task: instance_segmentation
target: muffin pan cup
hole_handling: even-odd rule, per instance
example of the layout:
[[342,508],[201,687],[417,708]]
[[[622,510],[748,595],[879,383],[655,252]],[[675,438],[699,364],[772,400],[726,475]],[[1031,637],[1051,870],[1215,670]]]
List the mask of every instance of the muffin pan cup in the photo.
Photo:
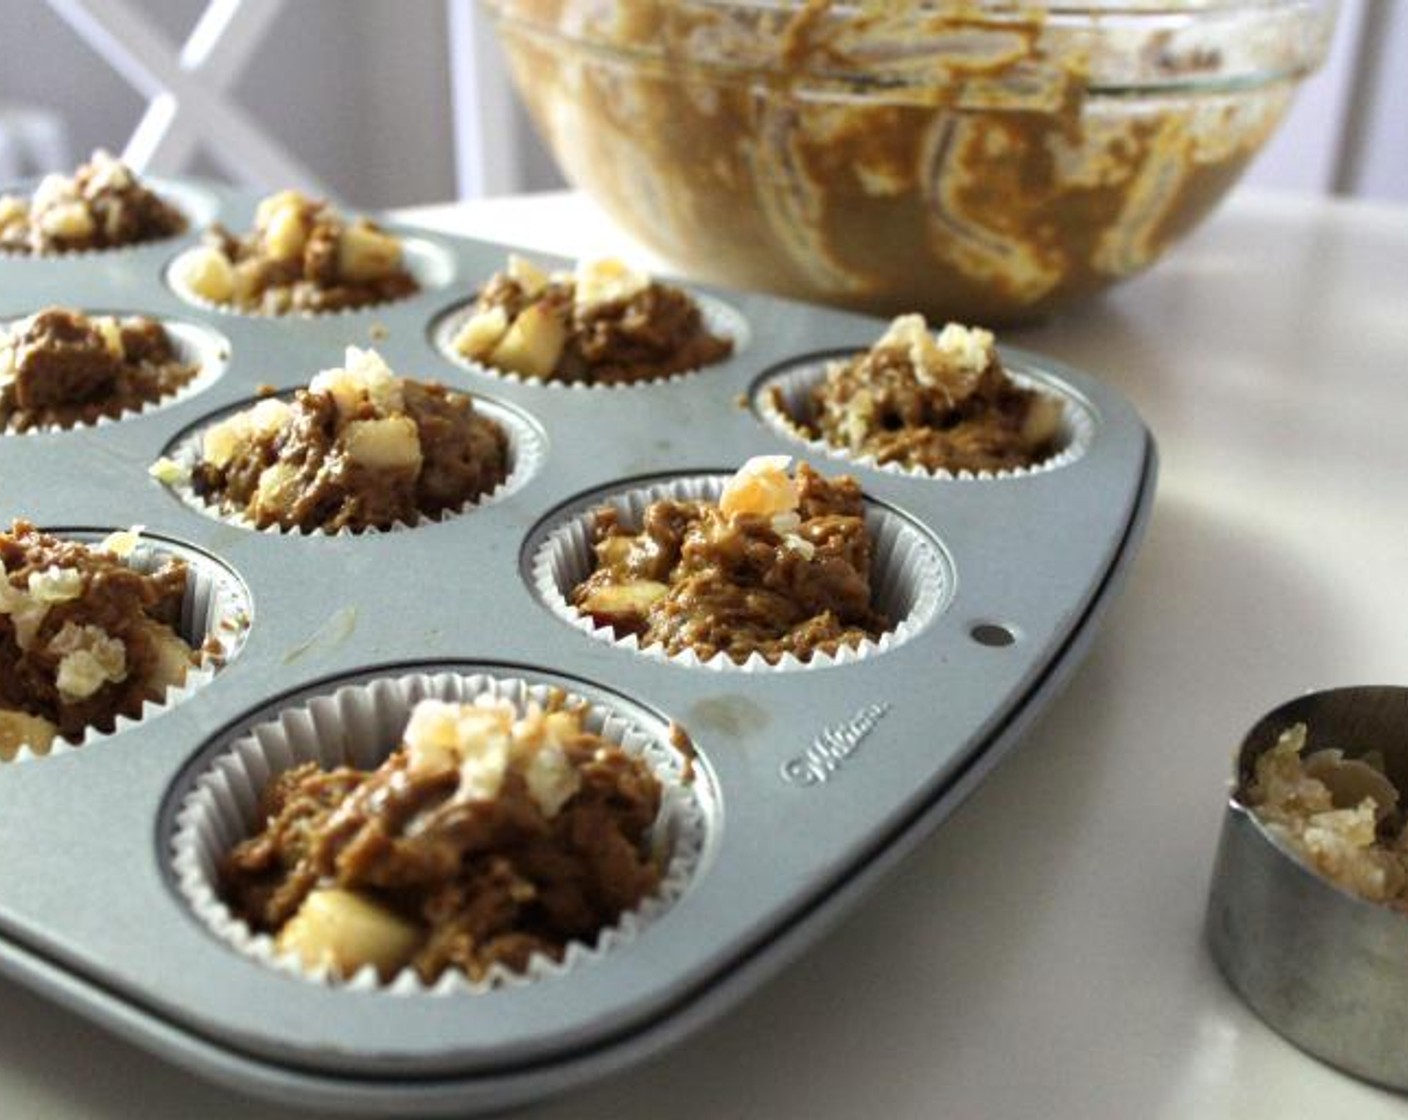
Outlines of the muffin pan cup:
[[[905,643],[849,664],[779,673],[720,673],[641,656],[575,631],[540,602],[532,577],[534,533],[555,513],[594,493],[627,491],[661,476],[729,473],[751,455],[799,450],[740,403],[763,372],[803,355],[870,345],[883,326],[872,319],[752,295],[714,292],[747,320],[751,342],[737,357],[688,378],[597,395],[478,375],[450,361],[433,344],[434,324],[504,262],[508,246],[436,237],[455,273],[450,286],[356,314],[286,320],[210,315],[178,299],[161,274],[179,246],[133,252],[105,262],[0,260],[0,319],[59,302],[207,321],[231,342],[227,372],[201,394],[103,428],[0,439],[0,513],[51,526],[143,523],[152,533],[207,551],[241,577],[252,598],[252,622],[241,656],[194,696],[95,747],[0,771],[0,968],[155,1051],[242,1091],[352,1112],[463,1113],[515,1104],[609,1071],[674,1041],[746,994],[861,898],[880,873],[931,830],[1019,738],[1079,661],[1135,552],[1152,497],[1155,451],[1145,427],[1121,397],[1091,378],[1034,355],[1006,354],[1054,379],[1089,408],[1095,427],[1085,454],[1062,469],[1013,479],[951,480],[902,476],[812,457],[823,474],[854,473],[874,503],[916,524],[941,553],[952,582],[938,611]],[[352,682],[417,672],[482,674],[562,687],[657,731],[676,722],[692,740],[706,824],[696,872],[679,898],[635,939],[565,976],[448,999],[313,985],[246,958],[208,930],[178,890],[171,854],[180,804],[225,744],[253,724]],[[346,345],[374,345],[398,374],[438,379],[527,414],[544,434],[545,454],[533,475],[500,499],[413,532],[340,536],[254,533],[193,511],[146,471],[178,436],[267,385],[290,390],[341,359]],[[221,191],[221,221],[237,229],[253,214],[253,197]]]
[[[217,218],[224,206],[220,193],[206,184],[184,179],[175,179],[158,176],[142,176],[143,183],[169,203],[174,204],[187,219],[187,227],[184,231],[165,237],[104,249],[80,249],[37,255],[0,249],[0,261],[59,262],[70,264],[81,260],[105,264],[128,254],[144,254],[154,250],[168,256],[175,246],[186,244],[198,238],[199,232]],[[32,177],[16,182],[0,183],[0,195],[18,195],[27,199],[41,183],[42,178]]]
[[432,983],[423,982],[409,967],[383,983],[369,964],[344,979],[325,967],[307,970],[293,954],[281,953],[272,937],[255,931],[219,897],[218,863],[259,819],[260,792],[275,775],[309,761],[326,770],[343,766],[372,771],[389,755],[387,730],[404,726],[415,704],[424,698],[464,704],[485,696],[510,702],[520,715],[531,705],[549,707],[555,687],[503,675],[424,672],[374,678],[311,697],[306,705],[286,706],[247,733],[231,739],[203,772],[177,810],[171,847],[173,868],[181,893],[211,930],[244,955],[314,982],[366,991],[384,987],[392,993],[414,997],[461,998],[501,987],[551,981],[629,944],[685,891],[699,863],[705,833],[706,783],[693,781],[688,762],[672,745],[666,726],[647,731],[608,704],[568,697],[583,713],[583,727],[643,762],[661,783],[661,804],[648,840],[661,872],[660,885],[590,939],[569,941],[559,961],[536,953],[521,973],[497,964],[476,982],[452,968]]
[[[20,432],[13,423],[2,432],[6,435],[23,435],[72,431],[76,429],[120,423],[133,417],[167,407],[185,398],[202,392],[223,374],[229,350],[227,341],[217,332],[188,320],[160,319],[160,324],[172,345],[176,360],[185,365],[195,367],[195,372],[189,380],[174,391],[159,398],[121,411],[115,415],[103,415],[90,423],[80,422],[66,426],[58,424],[35,425]],[[128,313],[118,310],[80,307],[75,309],[88,316],[114,315],[119,318],[128,318]],[[28,316],[0,321],[0,332],[10,333],[20,327]]]
[[[353,315],[395,305],[399,300],[386,300],[353,307],[323,311],[295,311],[283,316],[272,316],[257,310],[248,310],[233,303],[219,303],[198,294],[187,282],[185,278],[193,256],[201,247],[200,243],[187,247],[171,260],[164,271],[165,282],[182,300],[203,311],[216,315],[256,318],[274,318],[305,319]],[[453,259],[434,240],[406,234],[403,238],[403,267],[415,278],[423,292],[443,288],[454,275]],[[250,227],[247,223],[232,232],[242,233]]]
[[871,547],[870,579],[873,605],[889,619],[889,625],[880,635],[827,652],[819,650],[805,660],[786,652],[770,663],[757,651],[738,662],[722,651],[703,659],[691,648],[671,655],[660,645],[641,645],[636,634],[618,636],[609,625],[601,625],[571,603],[571,592],[594,570],[593,531],[596,509],[610,505],[621,515],[623,525],[638,529],[650,504],[662,500],[719,501],[728,475],[671,477],[650,485],[579,499],[535,531],[528,546],[533,587],[543,604],[566,624],[594,638],[648,657],[667,659],[678,665],[717,671],[769,672],[803,670],[850,663],[879,654],[908,640],[942,610],[952,586],[952,574],[941,548],[914,524],[893,511],[868,501],[865,516]]
[[[39,755],[24,743],[10,760],[0,760],[0,766],[37,761],[103,742],[184,701],[209,683],[240,654],[248,629],[249,603],[247,589],[236,575],[206,554],[150,534],[141,526],[139,537],[123,564],[136,571],[149,575],[173,557],[187,564],[187,579],[180,615],[172,628],[197,654],[181,685],[168,687],[160,697],[144,700],[139,715],[117,715],[111,731],[90,725],[76,745],[56,736],[50,748]],[[38,525],[38,529],[97,549],[110,532]]]
[[[422,516],[413,521],[398,520],[386,527],[371,527],[361,531],[361,535],[406,531],[425,525],[436,524],[464,515],[507,496],[527,483],[539,467],[546,452],[545,438],[533,420],[519,410],[475,395],[475,413],[498,424],[507,438],[507,474],[496,486],[434,516]],[[254,406],[258,400],[250,399],[220,413],[181,434],[164,451],[161,458],[174,465],[178,477],[163,483],[187,507],[203,515],[253,532],[327,536],[327,530],[287,528],[277,523],[261,526],[240,508],[225,506],[215,494],[209,501],[195,491],[190,475],[201,460],[204,437],[209,429],[234,413]],[[334,535],[348,537],[359,535],[348,528]],[[280,393],[282,399],[291,400],[294,393]]]
[[[432,329],[432,341],[449,361],[477,375],[499,378],[513,383],[535,385],[564,391],[585,392],[607,392],[645,385],[658,385],[690,377],[713,368],[708,366],[682,370],[644,382],[599,384],[530,378],[470,357],[456,349],[454,341],[474,314],[474,300],[470,298],[454,306],[439,317]],[[732,305],[692,288],[705,329],[711,334],[730,339],[733,345],[732,356],[737,359],[747,348],[750,340],[747,320]]]
[[1068,394],[1035,369],[1014,364],[1009,351],[1005,351],[1004,371],[1021,387],[1048,395],[1061,404],[1062,418],[1057,448],[1051,456],[1029,466],[998,471],[932,470],[895,461],[881,464],[874,455],[860,453],[808,435],[801,424],[815,425],[817,411],[811,398],[811,392],[825,382],[832,364],[848,355],[823,356],[788,364],[765,375],[753,391],[753,404],[759,416],[779,433],[801,446],[797,454],[825,458],[887,472],[929,478],[991,479],[1016,477],[1060,468],[1081,457],[1094,435],[1096,421],[1083,400]]

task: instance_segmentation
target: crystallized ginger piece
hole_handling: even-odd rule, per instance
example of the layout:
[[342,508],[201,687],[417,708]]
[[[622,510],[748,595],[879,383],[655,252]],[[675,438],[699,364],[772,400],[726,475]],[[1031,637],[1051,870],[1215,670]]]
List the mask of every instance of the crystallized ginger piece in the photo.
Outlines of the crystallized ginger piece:
[[349,417],[364,414],[364,405],[369,403],[377,413],[384,415],[404,409],[404,394],[401,381],[376,351],[350,346],[345,351],[344,366],[323,370],[309,384],[310,392],[331,394],[341,414]]
[[719,500],[719,509],[730,517],[746,514],[770,517],[791,513],[799,509],[800,499],[798,483],[786,473],[792,459],[785,455],[766,455],[750,458],[726,484]]
[[[1313,869],[1337,885],[1378,903],[1400,898],[1408,884],[1408,871],[1402,852],[1390,850],[1378,843],[1377,824],[1381,812],[1376,796],[1385,796],[1372,767],[1359,760],[1345,760],[1339,750],[1321,750],[1303,761],[1300,755],[1306,740],[1306,725],[1296,724],[1281,733],[1275,745],[1257,758],[1254,779],[1246,791],[1247,802],[1267,829]],[[1390,796],[1397,802],[1396,789]]]
[[529,795],[546,818],[556,817],[562,807],[580,790],[581,778],[561,745],[555,742],[547,741],[538,745],[520,766]]
[[116,531],[110,534],[99,544],[98,549],[111,554],[122,560],[126,560],[134,553],[140,542],[141,535],[145,528],[145,525],[133,525],[130,529]]
[[1338,809],[1316,814],[1309,818],[1297,833],[1279,825],[1275,829],[1317,871],[1338,885],[1372,901],[1381,902],[1394,898],[1400,893],[1408,877],[1400,861],[1391,853],[1375,847],[1376,833],[1374,804],[1371,799],[1353,808]]
[[153,621],[144,629],[154,655],[147,680],[148,691],[151,699],[162,700],[169,689],[182,687],[185,683],[187,675],[194,662],[194,655],[191,647],[168,627]]
[[60,656],[55,682],[61,697],[68,702],[86,700],[108,684],[123,681],[127,674],[126,647],[121,640],[110,635],[100,627],[67,622],[49,643],[49,651]]
[[983,372],[995,357],[995,337],[990,331],[980,328],[970,328],[954,322],[948,322],[937,337],[937,347],[940,353],[962,373],[975,377]]
[[1331,809],[1332,803],[1328,788],[1321,782],[1305,774],[1300,757],[1306,738],[1305,724],[1296,724],[1281,733],[1275,745],[1260,755],[1256,761],[1254,780],[1248,791],[1249,803],[1277,819],[1297,815],[1302,816]]
[[596,307],[627,301],[648,288],[651,281],[647,273],[632,268],[618,259],[605,258],[580,262],[575,273],[574,304],[578,311],[588,311]]
[[30,596],[37,602],[52,604],[67,602],[79,598],[83,591],[83,583],[82,574],[76,569],[63,568],[55,566],[36,572],[31,572],[28,578],[27,585]]
[[458,770],[459,784],[453,798],[457,801],[490,800],[498,796],[510,769],[521,774],[529,794],[546,817],[554,817],[580,787],[580,779],[563,747],[581,732],[580,716],[565,712],[544,713],[534,704],[520,717],[510,701],[483,696],[470,705],[424,699],[414,707],[402,738],[412,773],[421,774]]
[[975,382],[995,357],[995,340],[992,332],[979,328],[971,328],[949,322],[937,336],[931,333],[924,317],[918,313],[898,316],[877,343],[875,349],[888,348],[903,351],[919,383],[933,387],[938,386],[961,392]]
[[459,770],[459,785],[454,799],[468,801],[495,798],[500,790],[510,762],[514,710],[506,700],[470,705],[424,699],[413,709],[403,738],[413,771],[421,772],[454,768]]
[[1361,805],[1367,799],[1374,805],[1377,818],[1382,820],[1393,814],[1399,804],[1399,793],[1382,771],[1375,768],[1363,760],[1346,758],[1339,749],[1323,749],[1305,757],[1303,766],[1306,775],[1323,783],[1329,791],[1334,805],[1341,808]]
[[189,478],[189,471],[170,457],[161,456],[148,469],[149,476],[164,485],[173,486],[186,482]]

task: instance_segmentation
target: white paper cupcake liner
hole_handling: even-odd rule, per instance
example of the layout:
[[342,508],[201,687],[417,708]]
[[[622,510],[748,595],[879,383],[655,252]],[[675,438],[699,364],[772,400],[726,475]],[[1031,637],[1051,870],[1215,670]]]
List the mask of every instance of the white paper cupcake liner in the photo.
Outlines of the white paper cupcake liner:
[[1052,471],[1073,463],[1087,452],[1096,431],[1096,418],[1090,406],[1071,391],[1036,373],[1004,362],[1004,369],[1017,385],[1060,401],[1062,408],[1061,448],[1056,454],[1033,466],[996,471],[934,470],[891,462],[882,464],[872,455],[863,455],[808,436],[799,425],[812,422],[815,414],[809,393],[825,379],[830,368],[841,358],[831,357],[792,363],[762,379],[753,390],[754,407],[760,417],[773,429],[791,441],[802,445],[815,454],[895,475],[940,479],[983,480],[1016,478]]
[[417,237],[401,237],[403,264],[419,284],[420,291],[398,298],[333,310],[296,310],[280,315],[246,310],[227,303],[217,303],[196,293],[185,280],[191,257],[201,249],[199,245],[188,248],[169,261],[162,273],[168,287],[184,301],[207,312],[235,317],[272,320],[320,319],[346,317],[370,313],[414,299],[428,292],[443,288],[453,282],[456,271],[454,259],[443,247],[428,239]]
[[690,668],[747,672],[792,671],[850,664],[901,646],[922,630],[949,603],[953,588],[952,567],[940,547],[904,516],[866,499],[866,525],[872,541],[871,574],[873,606],[891,619],[891,628],[878,638],[839,647],[835,654],[818,652],[805,662],[788,652],[772,663],[755,651],[742,664],[721,651],[706,659],[689,650],[671,656],[659,645],[641,645],[637,635],[617,636],[611,627],[599,625],[570,602],[571,591],[592,573],[594,566],[593,540],[594,510],[604,505],[616,508],[623,526],[641,526],[647,506],[663,499],[717,502],[730,475],[680,477],[574,504],[555,518],[556,523],[535,547],[530,571],[535,592],[548,609],[569,625],[592,638],[650,658]]
[[[191,183],[179,182],[159,177],[141,176],[144,185],[180,210],[187,222],[184,230],[161,237],[108,248],[70,250],[43,254],[23,253],[0,249],[0,258],[41,262],[64,261],[70,262],[89,261],[98,258],[106,259],[160,248],[169,249],[173,242],[191,235],[214,221],[222,207],[213,193]],[[39,180],[29,180],[11,187],[0,187],[0,194],[17,193],[29,198]]]
[[[372,536],[390,532],[402,532],[443,522],[505,499],[520,490],[538,471],[546,454],[546,439],[537,425],[518,409],[473,394],[474,412],[499,424],[508,438],[508,474],[497,487],[437,516],[423,516],[411,523],[400,521],[385,529],[373,527],[357,532],[345,528],[334,535],[340,537]],[[254,532],[308,536],[329,536],[325,529],[317,528],[309,530],[289,529],[277,524],[261,527],[243,513],[224,509],[218,503],[209,503],[196,493],[190,482],[190,475],[199,461],[206,431],[231,415],[253,406],[258,400],[249,400],[211,416],[179,435],[163,452],[162,457],[177,466],[180,477],[162,483],[186,506],[206,517]],[[291,399],[296,389],[276,394],[281,399]]]
[[[66,754],[111,739],[147,719],[187,700],[207,684],[241,651],[252,619],[252,605],[248,589],[235,573],[203,553],[161,538],[143,536],[125,564],[137,571],[148,575],[173,556],[187,562],[188,578],[176,632],[198,654],[198,662],[188,670],[184,684],[167,690],[162,700],[146,700],[138,717],[118,716],[111,732],[90,727],[77,745],[57,737],[48,751],[38,754],[25,744],[8,763],[0,762],[0,766],[37,761]],[[106,532],[53,530],[53,535],[92,546],[100,543],[110,534]],[[204,648],[212,638],[221,645],[218,654]]]
[[[198,367],[195,375],[175,392],[135,408],[126,409],[115,416],[103,416],[90,423],[77,423],[68,426],[46,425],[31,427],[23,431],[0,429],[7,438],[76,431],[107,426],[141,415],[147,415],[176,405],[206,390],[222,376],[229,364],[230,344],[226,338],[209,328],[199,324],[129,311],[84,311],[85,315],[114,315],[120,317],[139,315],[156,320],[165,330],[181,363]],[[12,330],[28,316],[0,321],[0,334]]]
[[662,785],[661,809],[652,830],[652,841],[665,870],[656,892],[598,934],[594,943],[570,942],[561,961],[536,953],[522,974],[498,965],[477,982],[453,968],[430,986],[411,969],[405,969],[388,983],[369,964],[345,979],[323,967],[310,970],[293,953],[279,953],[270,934],[256,932],[225,903],[218,891],[218,863],[238,842],[258,830],[260,794],[274,776],[303,763],[374,770],[400,742],[411,708],[424,698],[463,704],[483,695],[509,700],[521,713],[530,701],[544,705],[558,688],[517,678],[440,672],[376,678],[302,701],[261,723],[229,744],[197,779],[177,811],[170,846],[171,867],[179,889],[198,918],[231,948],[265,965],[321,985],[359,991],[381,990],[397,996],[448,996],[481,993],[497,987],[525,985],[568,974],[630,944],[685,893],[700,862],[706,840],[709,815],[696,783],[685,780],[687,761],[664,740],[603,703],[585,703],[584,727],[645,761]]
[[[544,387],[556,391],[617,391],[671,384],[707,371],[708,367],[688,369],[664,377],[628,383],[596,384],[531,378],[469,358],[455,349],[453,341],[472,314],[474,302],[472,298],[443,313],[434,321],[431,333],[432,342],[449,361],[471,372],[514,383]],[[717,364],[733,360],[747,347],[751,337],[748,321],[741,311],[717,298],[697,292],[689,293],[699,307],[704,324],[713,335],[729,338],[733,343],[732,353]]]

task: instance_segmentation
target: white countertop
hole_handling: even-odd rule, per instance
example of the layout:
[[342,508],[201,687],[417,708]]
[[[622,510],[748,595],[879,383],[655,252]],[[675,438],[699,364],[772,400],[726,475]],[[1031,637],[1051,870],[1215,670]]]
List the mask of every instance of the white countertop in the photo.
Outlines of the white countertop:
[[[1240,194],[1153,272],[1058,320],[1004,336],[1105,378],[1137,406],[1159,441],[1163,467],[1154,518],[1142,553],[1087,662],[1022,747],[840,929],[747,1002],[667,1055],[521,1115],[544,1118],[703,1117],[848,1118],[1283,1118],[1408,1117],[1408,1100],[1359,1083],[1303,1055],[1262,1025],[1221,981],[1200,939],[1203,910],[1234,746],[1264,710],[1306,689],[1353,683],[1408,683],[1408,210]],[[6,1120],[296,1116],[204,1084],[11,984],[0,981],[0,1113]],[[621,250],[620,235],[581,197],[557,194],[406,212],[432,226],[567,254]]]

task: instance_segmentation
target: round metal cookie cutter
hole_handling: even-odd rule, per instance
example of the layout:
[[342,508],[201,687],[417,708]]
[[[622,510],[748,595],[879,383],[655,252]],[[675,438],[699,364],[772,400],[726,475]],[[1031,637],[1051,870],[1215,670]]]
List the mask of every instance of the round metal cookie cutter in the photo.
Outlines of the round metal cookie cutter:
[[1300,722],[1307,726],[1311,744],[1338,747],[1348,758],[1378,751],[1389,779],[1402,793],[1408,793],[1408,687],[1361,685],[1306,694],[1269,712],[1250,731],[1239,750],[1235,787],[1227,807],[1211,887],[1205,930],[1212,955],[1235,990],[1267,1024],[1301,1049],[1344,1071],[1394,1089],[1408,1088],[1408,914],[1360,897],[1331,883],[1277,842],[1243,801],[1259,756],[1274,745],[1282,731]]

